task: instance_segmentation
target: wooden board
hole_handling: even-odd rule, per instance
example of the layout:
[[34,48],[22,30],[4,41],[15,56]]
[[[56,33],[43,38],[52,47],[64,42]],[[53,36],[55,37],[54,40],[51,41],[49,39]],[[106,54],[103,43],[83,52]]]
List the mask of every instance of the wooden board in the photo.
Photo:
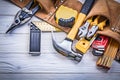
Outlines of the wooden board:
[[100,74],[95,74],[97,73],[93,74],[86,74],[82,73],[84,74],[0,74],[1,80],[119,80],[119,79],[118,75],[119,77],[120,75],[115,73],[107,74],[106,73]]
[[[49,32],[42,32],[42,34],[41,39],[42,37],[41,44],[41,55],[39,56],[31,56],[27,53],[29,53],[29,28],[28,23],[30,23],[32,21],[40,21],[42,20],[35,18],[37,17],[33,17],[32,20],[23,26],[14,30],[12,34],[5,34],[6,30],[8,29],[10,25],[13,21],[15,15],[20,8],[19,8],[14,5],[8,0],[1,0],[0,5],[0,80],[81,80],[96,80],[94,79],[101,80],[120,80],[120,64],[115,61],[114,61],[110,70],[108,71],[105,70],[97,67],[96,65],[97,57],[96,57],[91,54],[91,50],[88,51],[87,54],[85,54],[81,62],[79,63],[77,63],[63,56],[57,52],[55,50],[52,45],[51,37],[51,33]],[[55,32],[56,39],[59,43],[60,42],[65,38],[66,34],[63,32]],[[84,3],[84,0],[80,0],[83,1]]]

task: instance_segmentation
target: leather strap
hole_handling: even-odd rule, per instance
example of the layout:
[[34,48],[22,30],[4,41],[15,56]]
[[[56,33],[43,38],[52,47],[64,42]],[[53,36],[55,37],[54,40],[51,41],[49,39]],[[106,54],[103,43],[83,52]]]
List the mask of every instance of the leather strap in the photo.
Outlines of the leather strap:
[[109,26],[103,29],[105,30],[102,31],[97,31],[97,35],[98,34],[104,35],[110,37],[114,39],[120,44],[120,34],[117,33],[111,30]]

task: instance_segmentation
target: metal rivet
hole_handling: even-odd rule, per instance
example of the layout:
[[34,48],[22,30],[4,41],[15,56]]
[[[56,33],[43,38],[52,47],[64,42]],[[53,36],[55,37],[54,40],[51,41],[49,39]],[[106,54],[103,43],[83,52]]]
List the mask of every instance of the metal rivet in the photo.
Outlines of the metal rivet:
[[114,31],[114,28],[111,28],[112,31]]
[[65,2],[63,1],[65,0],[61,0],[61,3]]
[[57,9],[59,7],[56,6],[55,8]]
[[52,13],[52,12],[50,12],[49,14],[51,17]]
[[23,0],[18,0],[21,2],[23,2]]

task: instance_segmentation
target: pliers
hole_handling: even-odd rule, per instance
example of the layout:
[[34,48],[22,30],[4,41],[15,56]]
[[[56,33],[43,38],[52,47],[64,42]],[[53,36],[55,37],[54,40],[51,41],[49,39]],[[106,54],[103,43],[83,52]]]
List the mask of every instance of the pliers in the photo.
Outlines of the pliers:
[[104,19],[103,21],[99,23],[99,21],[98,21],[100,18],[100,16],[97,16],[95,20],[91,23],[92,25],[91,29],[89,29],[89,30],[86,37],[88,39],[92,37],[93,35],[94,37],[94,35],[98,29],[101,30],[103,30],[103,28],[107,23],[108,19]]
[[14,20],[14,21],[10,27],[6,32],[7,33],[17,28],[18,27],[19,27],[24,24],[27,23],[38,10],[41,9],[41,6],[37,5],[32,9],[30,11],[31,6],[32,8],[35,2],[34,0],[31,0],[26,6],[19,11],[18,12],[15,17]]
[[[99,23],[100,16],[96,16],[98,17],[92,17],[86,21],[84,25],[79,28],[79,30],[78,34],[79,38],[87,37],[85,38],[89,39],[95,34],[98,29],[103,30],[103,27],[107,24],[105,23],[109,20],[106,19]],[[90,27],[92,24],[92,26],[89,30],[89,25]],[[94,18],[95,18],[95,19],[94,20]]]

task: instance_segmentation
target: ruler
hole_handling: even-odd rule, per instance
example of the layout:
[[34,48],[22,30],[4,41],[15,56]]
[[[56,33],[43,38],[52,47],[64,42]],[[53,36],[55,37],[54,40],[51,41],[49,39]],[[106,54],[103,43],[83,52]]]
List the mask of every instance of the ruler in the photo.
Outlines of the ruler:
[[45,32],[53,31],[57,31],[57,32],[61,31],[61,30],[51,25],[46,22],[42,21],[32,21],[32,23],[36,26],[42,31],[47,31]]

